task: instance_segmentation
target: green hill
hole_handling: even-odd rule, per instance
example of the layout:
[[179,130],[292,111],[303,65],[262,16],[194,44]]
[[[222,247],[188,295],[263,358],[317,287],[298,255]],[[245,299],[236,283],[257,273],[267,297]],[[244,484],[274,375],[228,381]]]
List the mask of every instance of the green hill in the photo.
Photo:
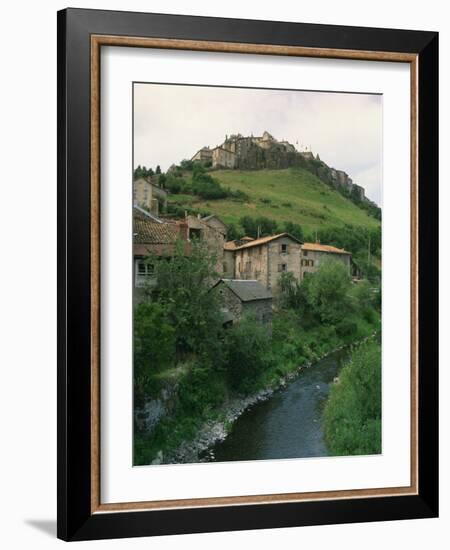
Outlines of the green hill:
[[237,200],[233,198],[214,200],[205,200],[192,195],[182,194],[171,194],[168,202],[197,211],[217,214],[226,223],[238,224],[240,217],[247,216],[254,218],[262,216],[281,222],[291,222],[299,224],[305,229],[311,231],[350,224],[370,229],[379,227],[380,222],[335,190],[324,183],[312,173],[302,168],[291,168],[279,170],[222,170],[209,172],[225,187],[233,191],[242,191],[248,196],[248,200]]

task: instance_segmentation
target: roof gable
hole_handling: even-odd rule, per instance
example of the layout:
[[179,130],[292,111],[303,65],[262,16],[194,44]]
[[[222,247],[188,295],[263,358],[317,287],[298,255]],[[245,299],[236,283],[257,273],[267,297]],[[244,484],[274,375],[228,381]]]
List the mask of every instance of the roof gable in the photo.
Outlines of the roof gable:
[[286,237],[299,244],[302,244],[302,242],[285,231],[284,233],[279,234],[265,237],[253,240],[249,242],[235,248],[235,250],[240,250],[251,247],[263,245],[267,243],[271,242],[283,237]]

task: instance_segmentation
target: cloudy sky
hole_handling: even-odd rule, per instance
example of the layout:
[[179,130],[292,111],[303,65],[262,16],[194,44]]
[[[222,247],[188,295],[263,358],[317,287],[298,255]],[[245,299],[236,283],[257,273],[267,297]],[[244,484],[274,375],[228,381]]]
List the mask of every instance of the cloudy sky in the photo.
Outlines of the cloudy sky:
[[158,163],[163,171],[185,158],[190,158],[203,146],[208,145],[213,147],[223,142],[226,134],[260,135],[266,130],[279,140],[287,140],[295,145],[299,150],[310,149],[330,166],[346,171],[354,182],[364,187],[369,198],[381,206],[382,150],[382,97],[377,95],[211,87],[149,84],[134,84],[134,165],[143,165],[154,168]]

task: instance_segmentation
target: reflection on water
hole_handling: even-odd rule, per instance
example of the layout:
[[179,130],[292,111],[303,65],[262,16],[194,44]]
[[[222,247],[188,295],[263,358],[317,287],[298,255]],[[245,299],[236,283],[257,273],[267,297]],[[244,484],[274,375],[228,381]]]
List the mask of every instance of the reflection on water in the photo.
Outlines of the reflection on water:
[[225,461],[294,458],[327,456],[322,424],[322,413],[333,379],[338,375],[342,362],[348,355],[348,351],[341,350],[332,354],[305,370],[285,389],[274,394],[269,400],[257,404],[248,410],[234,423],[232,431],[223,442],[218,443],[205,453],[203,460],[212,461]]

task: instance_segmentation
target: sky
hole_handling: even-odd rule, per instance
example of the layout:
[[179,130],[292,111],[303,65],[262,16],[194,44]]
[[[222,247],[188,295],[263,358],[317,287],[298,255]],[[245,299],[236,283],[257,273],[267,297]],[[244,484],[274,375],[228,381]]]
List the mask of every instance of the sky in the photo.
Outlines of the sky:
[[266,130],[279,140],[287,140],[301,150],[308,148],[330,166],[348,173],[355,183],[365,188],[366,196],[381,206],[382,194],[382,95],[303,91],[269,90],[199,86],[167,85],[140,83],[134,85],[134,166],[141,165],[154,168],[159,164],[164,172],[171,164],[177,164],[183,159],[190,159],[203,145],[213,147],[222,143],[227,135],[239,133],[243,135],[261,135]]

